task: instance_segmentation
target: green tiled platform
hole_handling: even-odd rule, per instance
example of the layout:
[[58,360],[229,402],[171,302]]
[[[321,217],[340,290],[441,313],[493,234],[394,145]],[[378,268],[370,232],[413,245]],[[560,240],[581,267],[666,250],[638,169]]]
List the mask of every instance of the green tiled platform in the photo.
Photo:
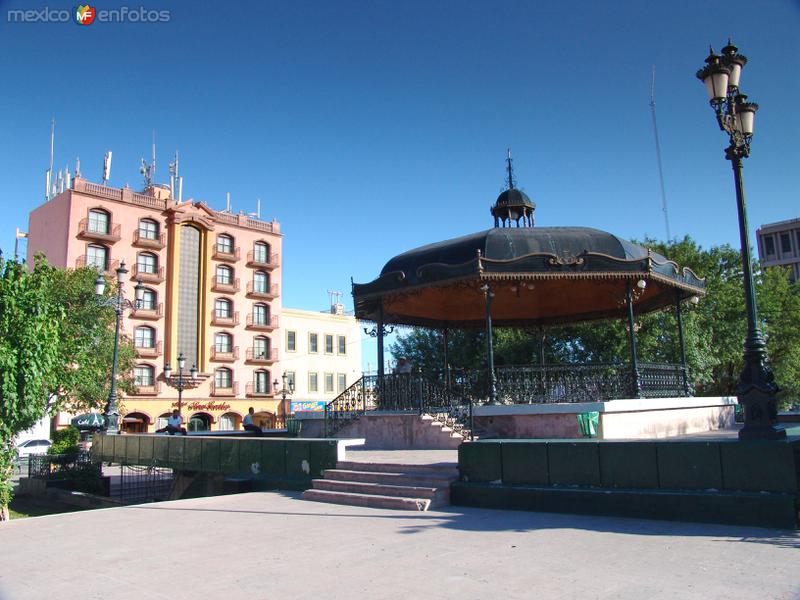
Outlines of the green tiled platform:
[[705,522],[715,522],[789,528],[797,528],[800,503],[800,437],[793,436],[778,442],[740,441],[732,439],[686,441],[520,440],[489,440],[462,444],[459,449],[460,481],[452,485],[451,496],[453,504],[553,512],[596,514]]

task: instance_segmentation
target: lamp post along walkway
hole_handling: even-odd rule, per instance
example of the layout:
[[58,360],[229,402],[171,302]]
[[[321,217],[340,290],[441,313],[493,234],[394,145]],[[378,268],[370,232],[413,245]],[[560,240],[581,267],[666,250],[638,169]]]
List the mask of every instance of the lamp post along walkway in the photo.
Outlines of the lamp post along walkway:
[[725,150],[725,158],[730,161],[733,170],[736,195],[748,330],[744,346],[744,365],[736,390],[737,397],[744,410],[744,425],[739,434],[739,439],[781,439],[786,437],[786,431],[774,426],[777,415],[777,388],[768,361],[765,340],[758,324],[757,307],[753,282],[750,247],[742,172],[744,158],[749,157],[755,114],[759,105],[748,101],[747,96],[741,93],[739,85],[741,72],[747,60],[730,41],[719,56],[711,48],[705,66],[697,72],[697,77],[704,83],[720,129],[729,135],[729,145]]
[[102,274],[98,274],[95,284],[96,301],[99,306],[113,308],[116,315],[115,332],[110,389],[104,413],[106,433],[115,434],[119,433],[119,412],[117,398],[116,374],[118,361],[120,326],[122,316],[125,310],[134,310],[142,307],[145,288],[141,282],[137,281],[135,288],[135,301],[130,301],[124,297],[124,285],[128,271],[125,266],[125,262],[123,260],[116,270],[117,280],[117,295],[106,298],[104,295],[106,282]]
[[191,388],[196,385],[198,370],[194,364],[189,371],[189,377],[186,377],[185,370],[186,359],[182,351],[178,357],[178,371],[173,378],[172,368],[169,362],[164,365],[164,377],[167,385],[178,390],[178,415],[182,418],[182,393],[184,389]]

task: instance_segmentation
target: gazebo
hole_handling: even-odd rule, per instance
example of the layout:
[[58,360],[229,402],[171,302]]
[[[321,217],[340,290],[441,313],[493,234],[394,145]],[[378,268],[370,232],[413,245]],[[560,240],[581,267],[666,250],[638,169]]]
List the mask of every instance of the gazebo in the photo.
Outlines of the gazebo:
[[[397,408],[397,392],[388,393],[393,376],[384,372],[383,337],[387,326],[402,325],[442,330],[446,349],[448,330],[485,328],[487,341],[487,367],[483,376],[472,374],[472,381],[462,380],[453,386],[448,375],[442,383],[449,394],[476,390],[474,383],[482,379],[483,398],[470,398],[470,402],[500,403],[575,402],[589,396],[599,399],[669,397],[691,394],[685,358],[681,304],[705,294],[705,283],[691,271],[646,248],[603,231],[585,227],[534,227],[534,204],[524,192],[515,188],[510,153],[508,159],[508,185],[491,208],[495,228],[423,246],[390,258],[375,281],[352,285],[356,317],[374,323],[378,346],[375,406]],[[527,329],[602,319],[627,319],[630,359],[628,365],[526,365],[494,369],[493,328],[497,326]],[[635,315],[666,309],[676,310],[681,359],[681,365],[640,364],[636,350]]]

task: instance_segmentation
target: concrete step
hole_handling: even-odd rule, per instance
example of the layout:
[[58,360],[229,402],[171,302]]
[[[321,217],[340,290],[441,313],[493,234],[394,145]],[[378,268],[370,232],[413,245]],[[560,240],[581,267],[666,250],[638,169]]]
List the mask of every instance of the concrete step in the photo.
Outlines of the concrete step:
[[397,472],[381,472],[339,469],[323,470],[323,477],[326,479],[395,485],[429,487],[448,487],[455,478],[451,477],[432,474],[412,472],[407,473]]
[[340,470],[346,470],[372,472],[417,474],[434,475],[444,477],[459,477],[459,472],[456,464],[411,464],[389,463],[355,462],[357,461],[338,461],[336,468]]
[[335,480],[315,479],[312,483],[313,489],[369,495],[377,495],[408,498],[427,499],[431,501],[430,508],[449,505],[449,486],[438,488],[434,487],[402,486],[364,482],[355,482]]
[[427,511],[431,504],[431,499],[415,498],[355,493],[314,489],[309,489],[302,493],[303,499],[322,502],[379,508],[421,511]]

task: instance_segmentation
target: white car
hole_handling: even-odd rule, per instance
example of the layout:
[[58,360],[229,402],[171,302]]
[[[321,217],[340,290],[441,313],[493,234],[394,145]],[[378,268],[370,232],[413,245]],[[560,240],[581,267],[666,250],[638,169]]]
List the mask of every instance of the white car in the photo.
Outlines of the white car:
[[19,444],[16,448],[17,455],[19,459],[27,458],[29,456],[33,454],[44,454],[52,444],[49,440],[41,439],[30,439]]

